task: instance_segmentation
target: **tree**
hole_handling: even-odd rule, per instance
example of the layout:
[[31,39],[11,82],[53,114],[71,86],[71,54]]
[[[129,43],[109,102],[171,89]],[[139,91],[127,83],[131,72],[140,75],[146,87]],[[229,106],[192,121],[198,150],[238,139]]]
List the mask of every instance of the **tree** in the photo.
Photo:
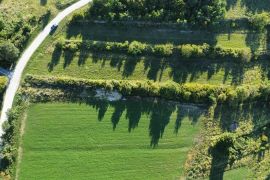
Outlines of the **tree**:
[[11,42],[7,41],[8,42],[0,42],[0,62],[10,63],[14,63],[17,59],[19,57],[19,53],[20,53],[18,48],[15,47]]

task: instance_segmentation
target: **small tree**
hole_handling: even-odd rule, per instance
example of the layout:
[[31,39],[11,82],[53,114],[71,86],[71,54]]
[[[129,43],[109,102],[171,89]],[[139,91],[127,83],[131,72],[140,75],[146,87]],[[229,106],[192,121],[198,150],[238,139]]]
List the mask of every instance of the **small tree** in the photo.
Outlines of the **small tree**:
[[269,14],[265,12],[259,14],[255,14],[250,20],[252,27],[257,30],[262,31],[265,29],[265,28],[270,22]]

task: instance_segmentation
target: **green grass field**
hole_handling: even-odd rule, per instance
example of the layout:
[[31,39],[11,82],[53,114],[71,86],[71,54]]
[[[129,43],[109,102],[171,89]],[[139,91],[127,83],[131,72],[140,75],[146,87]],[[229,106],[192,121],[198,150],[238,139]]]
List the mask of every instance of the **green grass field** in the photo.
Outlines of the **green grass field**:
[[[196,123],[202,116],[202,111],[187,108],[181,106],[178,110],[175,105],[167,105],[157,102],[136,101],[129,100],[128,102],[112,103],[109,105],[105,103],[93,103],[89,105],[84,104],[62,103],[32,104],[28,110],[25,131],[23,138],[23,151],[22,160],[19,166],[19,179],[88,179],[90,178],[97,179],[173,179],[183,175],[183,167],[187,153],[193,144],[195,135],[199,132],[200,122]],[[153,148],[157,141],[158,145]],[[121,118],[115,118],[121,116]]]
[[[224,174],[223,179],[226,180],[239,180],[248,179],[250,178],[252,174],[251,170],[248,169],[248,167],[241,167],[239,168],[238,168],[224,172]],[[209,179],[209,177],[206,179],[205,180]]]
[[250,178],[250,177],[252,174],[251,170],[248,169],[248,167],[240,167],[242,168],[233,169],[235,170],[226,171],[224,174],[224,180],[233,180],[246,179]]
[[[88,104],[62,103],[32,104],[28,109],[25,131],[22,142],[23,152],[21,161],[18,167],[20,179],[89,179],[89,176],[93,179],[179,179],[184,176],[184,166],[188,151],[192,146],[199,132],[202,113],[197,113],[193,110],[185,110],[187,107],[180,107],[162,102],[150,102],[129,100],[118,103],[92,102]],[[99,23],[84,23],[73,25],[67,25],[67,18],[52,36],[48,37],[32,58],[23,74],[73,77],[91,79],[117,79],[165,81],[170,80],[181,83],[190,82],[233,85],[246,84],[258,84],[270,79],[270,63],[266,61],[259,61],[242,64],[231,62],[222,62],[218,59],[211,61],[205,59],[186,61],[170,58],[142,57],[134,57],[124,54],[102,53],[87,52],[83,49],[76,53],[65,53],[55,49],[55,44],[60,38],[69,39],[113,41],[138,41],[155,44],[169,42],[177,45],[189,43],[196,44],[208,43],[226,48],[250,49],[252,53],[268,49],[266,34],[259,35],[253,32],[243,31],[212,33],[204,31],[184,31],[176,28],[129,25],[125,26]],[[226,19],[235,19],[249,17],[252,13],[270,10],[266,0],[262,0],[262,3],[257,3],[253,0],[228,0]],[[231,121],[237,118],[240,113],[244,118],[248,118],[248,112],[233,112],[228,110],[227,114],[220,114],[216,113],[223,129],[231,125]],[[224,180],[245,179],[250,175],[250,171],[246,167],[224,172]]]

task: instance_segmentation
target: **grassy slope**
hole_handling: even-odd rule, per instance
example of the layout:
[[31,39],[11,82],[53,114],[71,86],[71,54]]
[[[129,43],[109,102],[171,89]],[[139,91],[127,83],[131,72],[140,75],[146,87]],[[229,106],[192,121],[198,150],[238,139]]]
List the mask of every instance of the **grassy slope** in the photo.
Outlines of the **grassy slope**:
[[45,13],[47,9],[50,9],[52,11],[52,15],[54,15],[59,11],[56,7],[56,3],[58,2],[67,3],[72,1],[74,0],[19,0],[21,1],[13,0],[2,0],[0,10],[1,8],[1,13],[2,15],[14,18],[16,18],[16,16],[22,16],[25,18],[26,18],[32,14],[32,15],[36,15],[37,17]]
[[[179,176],[183,173],[183,167],[188,149],[192,146],[194,136],[198,131],[199,125],[193,126],[189,120],[185,118],[182,122],[178,135],[174,133],[176,113],[173,113],[170,122],[166,127],[163,137],[160,141],[158,147],[153,149],[149,146],[150,140],[148,129],[149,127],[149,117],[143,114],[137,127],[129,133],[128,130],[128,122],[125,118],[124,112],[114,132],[111,121],[111,116],[113,112],[113,108],[109,107],[103,120],[98,122],[97,115],[97,111],[93,108],[83,104],[65,104],[55,103],[53,104],[35,104],[30,106],[28,113],[25,131],[23,138],[23,155],[22,162],[20,166],[20,179],[87,179],[91,177],[95,179],[106,179],[110,178],[119,179],[156,179],[172,179]],[[133,106],[137,106],[136,102]]]
[[[246,167],[241,167],[236,169],[235,169],[224,172],[224,174],[223,179],[226,180],[239,180],[246,179],[250,178],[252,172]],[[207,179],[209,179],[208,177]]]
[[[233,63],[217,62],[205,62],[205,60],[200,60],[196,62],[185,62],[177,60],[146,57],[142,58],[134,58],[124,55],[109,54],[104,55],[87,53],[82,50],[80,53],[74,55],[66,54],[61,54],[61,52],[55,51],[53,45],[58,38],[62,36],[69,39],[88,39],[113,41],[136,40],[152,43],[159,43],[174,42],[175,44],[190,43],[201,43],[205,42],[217,44],[229,48],[248,48],[259,49],[262,43],[257,43],[257,46],[252,44],[254,37],[249,34],[235,33],[230,35],[226,34],[212,35],[204,32],[184,33],[175,29],[162,29],[154,27],[117,27],[109,25],[94,24],[73,26],[74,27],[68,28],[63,24],[53,37],[49,38],[42,46],[34,56],[27,67],[26,72],[33,74],[68,76],[85,78],[100,79],[149,79],[158,81],[173,80],[179,82],[194,82],[216,84],[260,83],[262,74],[260,65],[256,66],[250,66],[244,67],[241,65]],[[47,66],[51,63],[55,65],[51,69]]]

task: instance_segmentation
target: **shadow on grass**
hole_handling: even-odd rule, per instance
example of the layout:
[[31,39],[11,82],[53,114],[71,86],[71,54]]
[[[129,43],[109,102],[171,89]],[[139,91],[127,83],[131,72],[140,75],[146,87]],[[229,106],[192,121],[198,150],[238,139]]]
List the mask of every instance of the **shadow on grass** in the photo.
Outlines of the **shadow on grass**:
[[[220,122],[221,128],[225,131],[230,131],[230,128],[233,122],[237,122],[238,123],[241,121],[252,120],[252,121],[254,125],[254,129],[260,131],[262,127],[270,125],[270,115],[269,104],[265,103],[261,103],[257,102],[259,103],[250,103],[242,105],[231,107],[233,106],[223,105],[218,105],[215,109],[214,115],[214,119]],[[258,133],[254,132],[254,135],[258,135],[261,133]]]
[[206,31],[191,31],[179,30],[179,28],[174,27],[170,27],[142,26],[129,24],[125,25],[116,24],[118,25],[107,23],[103,24],[95,23],[87,21],[88,22],[81,22],[69,24],[67,28],[67,34],[66,38],[77,37],[79,34],[82,38],[82,40],[88,40],[111,41],[121,42],[126,41],[134,41],[134,40],[143,42],[152,43],[154,44],[171,42],[177,45],[180,44],[185,44],[189,43],[194,44],[200,44],[207,43],[212,45],[217,44],[216,35],[210,32]]
[[55,66],[57,66],[59,63],[62,53],[62,49],[58,47],[55,47],[55,48],[52,54],[51,60],[52,61],[48,63],[48,68],[49,72],[53,71]]
[[227,0],[226,3],[226,9],[227,11],[231,8],[235,6],[236,6],[237,0]]
[[[254,102],[255,103],[250,103],[239,106],[218,105],[215,109],[214,113],[214,117],[215,121],[220,122],[221,127],[225,132],[232,131],[232,124],[236,121],[238,125],[241,122],[252,121],[253,125],[253,130],[250,132],[243,135],[242,137],[246,139],[251,138],[256,140],[256,142],[260,142],[260,146],[259,151],[255,151],[250,154],[242,154],[243,158],[246,156],[253,156],[258,163],[264,159],[264,153],[269,152],[269,148],[267,145],[269,142],[262,141],[262,136],[270,137],[270,112],[268,103]],[[212,164],[210,174],[210,179],[217,180],[222,180],[224,172],[228,165],[232,166],[233,162],[229,160],[229,148],[233,147],[233,143],[226,141],[222,141],[214,147],[209,149],[209,153],[212,155]]]
[[226,143],[228,142],[220,142],[214,147],[210,150],[210,154],[212,155],[212,161],[211,166],[209,179],[212,180],[223,180],[223,176],[226,168],[228,164],[229,158],[229,147],[233,144]]
[[[183,60],[179,58],[136,57],[125,55],[100,52],[90,52],[86,50],[87,48],[82,47],[78,53],[78,66],[83,66],[89,57],[93,58],[93,63],[100,63],[103,67],[108,61],[111,67],[117,68],[118,71],[122,71],[122,77],[125,78],[132,76],[136,68],[136,66],[140,61],[144,61],[144,72],[149,80],[160,81],[162,80],[164,70],[169,69],[169,78],[176,82],[182,83],[189,82],[194,82],[204,75],[208,75],[206,80],[211,80],[212,77],[223,71],[224,74],[219,75],[221,83],[234,85],[238,85],[243,83],[245,72],[249,69],[253,69],[252,65],[257,65],[263,69],[263,75],[268,74],[264,77],[269,77],[268,68],[265,68],[268,62],[262,61],[242,64],[229,61],[203,59],[195,60]],[[168,41],[177,44],[190,43],[201,44],[203,43],[216,44],[216,35],[208,32],[189,32],[185,33],[175,29],[159,29],[155,27],[133,27],[129,25],[125,26],[121,25],[118,27],[109,23],[105,24],[100,24],[88,22],[84,22],[86,23],[70,24],[67,29],[67,38],[75,37],[79,35],[82,37],[82,41],[91,40],[114,41],[136,40],[149,43],[167,43]],[[247,32],[246,41],[247,46],[251,48],[252,54],[258,51],[261,44],[261,40],[266,37],[253,32]],[[69,66],[75,54],[68,52],[64,56],[64,68]],[[58,65],[53,62],[57,60],[52,59],[51,66],[48,66],[49,71],[53,70],[53,66]],[[233,32],[229,31],[229,35]],[[231,4],[235,3],[233,0]],[[164,39],[163,37],[168,37]]]
[[241,5],[246,7],[249,10],[247,11],[251,11],[253,13],[266,11],[270,11],[270,4],[268,0],[260,0],[259,4],[257,0],[241,0]]
[[[162,80],[164,75],[163,72],[168,69],[169,77],[173,81],[181,83],[193,82],[199,79],[203,74],[207,75],[207,80],[211,80],[212,77],[224,70],[223,78],[220,83],[227,83],[229,80],[232,85],[237,85],[242,84],[244,77],[245,72],[250,66],[252,69],[252,65],[250,63],[246,65],[232,62],[228,62],[224,61],[220,62],[212,60],[205,60],[201,59],[195,60],[185,60],[177,58],[162,58],[146,56],[139,56],[137,57],[120,54],[100,53],[89,52],[81,51],[78,62],[78,66],[83,66],[86,62],[87,58],[91,57],[93,63],[97,63],[101,64],[101,69],[106,65],[104,64],[109,64],[112,68],[116,68],[120,72],[122,72],[122,77],[126,78],[132,76],[135,70],[138,63],[142,61],[144,66],[144,73],[149,80],[160,81]],[[54,67],[58,65],[60,57],[62,53],[60,49],[56,49],[53,53],[51,62],[48,65],[48,70],[53,71]],[[63,69],[67,68],[72,62],[77,54],[74,52],[67,51],[63,53],[64,61]],[[268,64],[266,62],[262,67],[264,71],[268,71],[268,69],[263,67]]]
[[51,11],[49,10],[43,15],[42,16],[40,19],[40,23],[42,26],[42,28],[46,28],[45,27],[48,23],[50,19],[51,15]]
[[126,118],[128,121],[128,132],[132,133],[132,129],[133,130],[138,127],[139,123],[141,119],[142,115],[146,115],[149,119],[149,126],[150,146],[154,148],[158,145],[159,141],[162,137],[166,127],[170,121],[173,113],[176,112],[177,114],[177,118],[175,122],[175,129],[174,133],[177,134],[181,125],[182,120],[188,117],[192,124],[196,124],[199,119],[204,113],[205,111],[201,108],[194,106],[180,105],[179,103],[166,101],[161,99],[147,98],[131,97],[126,100],[123,100],[114,102],[110,102],[103,100],[95,100],[93,99],[84,101],[89,105],[95,108],[98,112],[98,120],[102,121],[109,106],[114,107],[114,112],[112,113],[111,120],[113,131],[117,130],[117,125],[124,113]]
[[[267,43],[267,38],[266,40],[267,34],[267,32],[262,33],[254,32],[249,31],[247,34],[246,39],[246,44],[250,49],[252,54],[259,53],[259,48],[262,47],[268,48],[264,46],[268,46],[262,43],[265,42]],[[268,49],[262,49],[264,51]]]
[[45,6],[47,4],[47,0],[40,0],[40,5]]

